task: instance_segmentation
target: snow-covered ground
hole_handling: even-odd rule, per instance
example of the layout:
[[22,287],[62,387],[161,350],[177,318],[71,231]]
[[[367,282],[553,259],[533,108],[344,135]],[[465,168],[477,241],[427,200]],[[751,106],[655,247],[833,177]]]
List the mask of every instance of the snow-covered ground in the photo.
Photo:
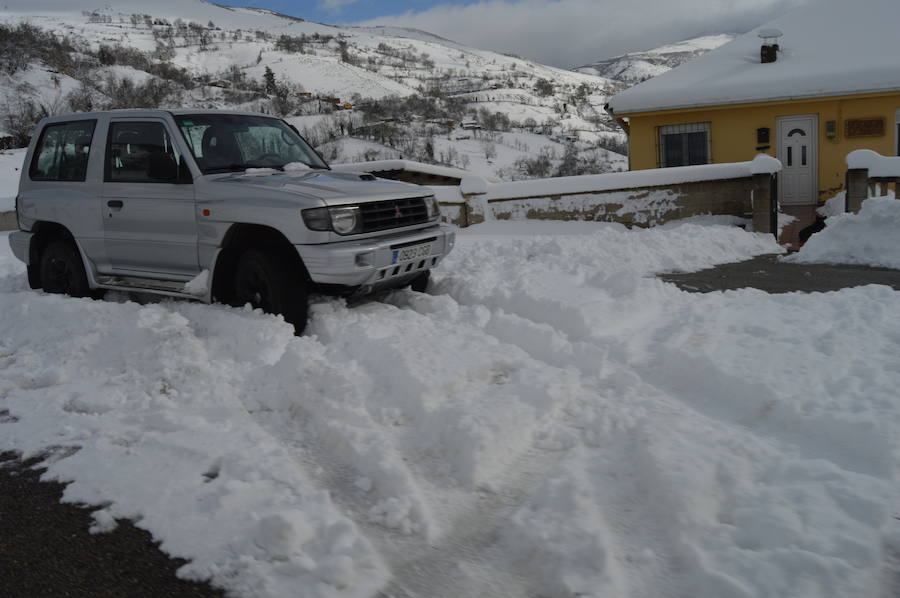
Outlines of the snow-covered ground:
[[899,293],[877,285],[829,293],[771,295],[753,290],[691,295],[653,277],[655,271],[690,270],[779,250],[770,236],[749,234],[735,227],[688,223],[635,231],[604,223],[491,222],[460,231],[458,247],[436,273],[429,294],[402,291],[349,309],[341,300],[317,299],[307,335],[297,339],[279,318],[247,310],[172,301],[140,305],[119,296],[95,302],[28,291],[23,270],[0,241],[0,450],[53,451],[48,477],[70,480],[65,499],[97,504],[96,531],[110,529],[114,518],[133,517],[173,555],[191,559],[181,575],[210,578],[240,596],[362,597],[377,595],[430,597],[592,596],[598,597],[872,597],[896,595],[898,571],[887,565],[900,549],[897,467],[900,444]]
[[16,149],[14,150],[0,150],[0,212],[7,211],[15,209],[15,198],[18,188],[22,165],[24,161],[26,149]]

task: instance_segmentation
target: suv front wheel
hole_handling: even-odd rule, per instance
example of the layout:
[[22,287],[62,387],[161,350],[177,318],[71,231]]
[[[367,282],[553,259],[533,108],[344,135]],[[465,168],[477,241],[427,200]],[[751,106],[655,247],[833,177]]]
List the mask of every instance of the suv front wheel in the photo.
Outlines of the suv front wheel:
[[41,254],[40,267],[40,276],[41,284],[45,292],[56,294],[65,294],[75,297],[93,296],[89,286],[83,263],[77,250],[72,243],[61,240],[54,240],[49,242]]
[[238,307],[248,304],[265,312],[282,315],[286,321],[294,326],[296,335],[300,335],[306,327],[308,307],[307,286],[290,262],[277,252],[271,250],[249,249],[239,259],[235,268],[233,305]]

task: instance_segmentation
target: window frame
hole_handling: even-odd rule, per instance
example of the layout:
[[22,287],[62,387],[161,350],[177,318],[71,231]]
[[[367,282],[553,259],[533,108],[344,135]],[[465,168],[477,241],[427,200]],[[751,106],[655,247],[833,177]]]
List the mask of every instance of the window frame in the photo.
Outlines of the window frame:
[[897,108],[895,112],[895,150],[895,155],[900,156],[900,108]]
[[[692,166],[712,163],[711,146],[711,124],[708,120],[699,122],[683,123],[657,126],[658,164],[662,168]],[[691,133],[705,133],[705,154],[706,161],[700,164],[667,164],[666,157],[666,146],[664,142],[664,136],[685,136],[683,143],[687,145],[687,140],[686,136]],[[683,152],[685,156],[689,158],[687,152]]]
[[[93,148],[97,129],[97,118],[91,118],[89,119],[75,119],[64,121],[59,121],[47,123],[43,126],[32,155],[28,170],[28,176],[30,181],[34,182],[49,183],[60,182],[64,183],[77,182],[85,182],[87,178],[89,163]],[[85,162],[81,178],[61,179],[63,178],[35,178],[35,172],[38,160],[41,154],[41,150],[46,135],[48,131],[55,127],[64,127],[78,123],[90,123],[91,127],[90,135],[91,139],[87,158]]]
[[173,179],[166,180],[162,179],[123,179],[113,178],[111,166],[110,154],[113,142],[113,130],[116,125],[139,124],[158,124],[162,126],[164,131],[168,136],[171,146],[180,160],[176,160],[176,174],[187,165],[181,166],[185,159],[184,153],[177,146],[171,131],[164,119],[149,117],[145,118],[137,117],[133,118],[110,120],[107,127],[107,134],[104,152],[104,170],[103,183],[109,183],[126,184],[130,183],[141,184],[179,184],[180,178],[178,173]]

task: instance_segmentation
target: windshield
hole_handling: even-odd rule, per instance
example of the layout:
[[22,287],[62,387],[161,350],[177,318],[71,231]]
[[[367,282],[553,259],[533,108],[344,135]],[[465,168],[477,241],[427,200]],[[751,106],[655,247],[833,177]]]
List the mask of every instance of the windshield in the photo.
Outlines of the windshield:
[[299,134],[282,120],[263,116],[218,114],[178,115],[174,118],[183,134],[199,167],[204,174],[241,171],[253,168],[267,168],[284,169],[285,165],[298,163],[314,169],[328,169],[327,165]]

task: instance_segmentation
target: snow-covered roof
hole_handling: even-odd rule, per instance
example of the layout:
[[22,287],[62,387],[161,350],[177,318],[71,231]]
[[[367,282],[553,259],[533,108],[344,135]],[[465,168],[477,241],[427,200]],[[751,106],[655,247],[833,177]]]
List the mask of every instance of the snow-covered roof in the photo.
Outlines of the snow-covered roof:
[[[618,115],[662,110],[879,92],[900,90],[900,48],[897,44],[897,29],[900,22],[900,3],[896,0],[869,0],[860,4],[842,0],[823,0],[790,12],[693,61],[614,96],[609,102],[610,108]],[[778,40],[782,48],[775,63],[762,64],[760,58],[760,30],[776,28],[785,34]]]

